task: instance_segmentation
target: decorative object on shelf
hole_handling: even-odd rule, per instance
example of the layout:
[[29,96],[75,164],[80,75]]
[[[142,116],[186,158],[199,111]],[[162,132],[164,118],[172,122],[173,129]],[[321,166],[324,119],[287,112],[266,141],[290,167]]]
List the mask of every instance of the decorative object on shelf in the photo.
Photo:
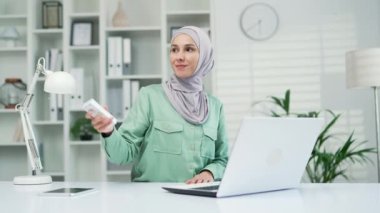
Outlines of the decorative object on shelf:
[[15,47],[18,39],[19,39],[20,35],[16,28],[12,26],[8,27],[5,27],[1,34],[0,33],[0,38],[5,41],[5,46],[8,47]]
[[[338,177],[342,177],[348,180],[347,171],[348,163],[354,164],[358,163],[363,164],[371,161],[368,154],[375,153],[375,148],[365,148],[364,144],[368,141],[358,142],[354,135],[354,131],[349,135],[345,141],[338,141],[336,134],[331,133],[331,130],[342,114],[336,114],[330,110],[324,110],[332,117],[322,130],[317,139],[307,165],[306,168],[306,174],[310,182],[317,183],[331,183]],[[272,117],[319,117],[321,112],[314,111],[302,113],[297,113],[291,112],[290,103],[290,90],[288,89],[285,93],[284,98],[271,96],[269,102],[275,106],[275,109],[281,109],[281,112],[276,111],[271,108],[270,113]],[[326,149],[326,144],[342,144],[333,151]]]
[[71,45],[76,46],[87,46],[92,44],[92,35],[93,23],[90,21],[77,21],[72,23],[71,40]]
[[57,1],[45,1],[43,2],[42,3],[42,27],[45,28],[62,28],[63,24],[62,18],[63,20],[62,6],[61,2]]
[[380,48],[366,48],[368,49],[363,49],[351,51],[346,54],[346,80],[348,88],[372,88],[374,92],[375,108],[375,114],[376,124],[375,122],[376,135],[377,165],[378,181],[380,184],[380,149],[379,151],[380,143],[380,122],[378,89],[380,86]]
[[25,95],[27,86],[26,85],[20,78],[6,78],[4,83],[0,88],[0,103],[3,104],[6,109],[14,109],[16,105],[22,101],[22,99]]
[[93,135],[96,134],[98,134],[98,132],[93,128],[90,120],[85,118],[86,117],[81,117],[83,118],[78,118],[70,129],[70,133],[71,133],[74,139],[79,139],[83,141],[88,141],[93,139]]
[[16,109],[20,114],[27,151],[32,170],[32,176],[19,176],[14,178],[13,182],[17,185],[26,185],[43,184],[47,184],[52,182],[51,176],[43,175],[38,174],[43,168],[38,148],[39,147],[35,137],[34,131],[33,131],[29,116],[29,107],[32,100],[34,96],[34,92],[35,86],[40,75],[41,74],[45,75],[46,77],[44,85],[44,91],[49,93],[64,94],[73,94],[75,91],[75,80],[69,73],[61,71],[55,72],[46,69],[45,62],[45,58],[39,58],[33,78],[25,96],[22,103],[16,105]]
[[127,17],[126,13],[123,8],[123,5],[121,0],[119,0],[117,8],[112,18],[112,26],[115,27],[126,27],[128,25],[127,21]]
[[240,28],[244,35],[248,38],[252,40],[259,41],[263,41],[269,39],[274,36],[278,29],[279,23],[279,18],[278,14],[274,8],[270,5],[262,2],[257,2],[259,3],[254,3],[250,4],[241,12],[240,17]]

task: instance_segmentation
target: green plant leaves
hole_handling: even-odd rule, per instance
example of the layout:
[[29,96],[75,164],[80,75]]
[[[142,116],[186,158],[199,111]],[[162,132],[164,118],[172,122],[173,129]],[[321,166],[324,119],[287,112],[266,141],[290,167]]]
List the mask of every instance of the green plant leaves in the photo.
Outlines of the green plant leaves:
[[71,135],[75,138],[80,138],[78,137],[82,134],[81,133],[93,134],[97,134],[97,131],[93,128],[90,120],[84,117],[80,117],[82,118],[78,118],[71,127],[70,130]]
[[[318,136],[307,165],[306,170],[307,177],[309,178],[310,182],[319,183],[329,183],[334,181],[338,177],[342,177],[346,179],[349,179],[347,172],[348,165],[358,163],[362,164],[372,162],[367,154],[376,153],[376,148],[360,148],[368,141],[357,142],[354,136],[354,131],[342,142],[337,140],[336,134],[331,133],[332,128],[340,118],[341,114],[335,114],[331,109],[323,110],[332,117],[327,123]],[[319,117],[320,112],[314,111],[303,113],[292,113],[290,110],[290,88],[285,93],[284,98],[272,96],[270,96],[271,103],[280,108],[283,112],[279,113],[274,110],[270,111],[272,117],[278,117],[295,115],[297,117]],[[329,143],[340,143],[343,144],[334,151],[326,151],[325,146]]]

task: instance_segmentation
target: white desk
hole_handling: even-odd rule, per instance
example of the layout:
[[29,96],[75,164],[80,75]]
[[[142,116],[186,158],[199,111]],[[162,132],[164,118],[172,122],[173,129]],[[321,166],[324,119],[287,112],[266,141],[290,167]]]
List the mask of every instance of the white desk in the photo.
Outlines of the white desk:
[[[229,212],[238,213],[285,212],[298,213],[327,213],[331,212],[338,213],[380,213],[380,184],[303,184],[300,189],[249,195],[227,198],[213,198],[174,194],[164,191],[161,187],[167,183],[119,183],[103,182],[83,183],[68,183],[56,182],[50,185],[32,186],[16,186],[9,182],[0,182],[0,212],[9,213],[43,213],[47,212],[90,213],[116,213],[120,212],[125,213],[198,213]],[[94,193],[72,198],[60,197],[43,197],[38,195],[40,192],[63,187],[93,187],[98,190]]]

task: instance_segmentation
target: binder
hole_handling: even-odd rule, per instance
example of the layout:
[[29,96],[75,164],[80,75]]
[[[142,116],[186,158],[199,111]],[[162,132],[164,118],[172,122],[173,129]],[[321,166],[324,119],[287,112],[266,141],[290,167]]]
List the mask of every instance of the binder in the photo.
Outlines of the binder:
[[122,99],[123,113],[122,117],[125,119],[126,118],[131,106],[131,80],[123,80],[122,89],[122,94],[123,92]]
[[131,39],[129,38],[124,38],[123,41],[123,75],[131,74],[130,73],[131,55]]
[[61,94],[57,94],[57,120],[63,120],[63,95]]
[[70,101],[69,103],[70,109],[81,109],[84,102],[83,96],[84,94],[84,87],[83,89],[84,83],[84,72],[83,68],[71,68],[70,72],[73,76],[76,82],[76,90],[74,95],[73,93],[70,97]]
[[61,50],[60,49],[57,55],[56,64],[56,65],[54,69],[54,70],[61,71],[63,70],[63,54]]
[[107,102],[109,106],[109,112],[118,120],[124,119],[123,118],[123,112],[122,105],[123,107],[122,98],[122,88],[120,85],[114,86],[114,85],[109,87],[107,92],[108,96],[107,98]]
[[54,48],[49,50],[50,52],[49,65],[48,69],[52,71],[57,71],[58,66],[57,62],[59,51],[59,50]]
[[45,68],[49,70],[50,70],[50,64],[51,58],[50,60],[51,56],[49,48],[48,50],[45,50]]
[[114,38],[115,44],[115,59],[114,57],[115,65],[115,76],[122,76],[123,74],[123,44],[122,37],[116,37]]
[[114,72],[115,62],[115,58],[114,54],[115,50],[115,46],[114,37],[108,37],[108,41],[107,58],[108,59],[107,64],[107,72],[108,76],[114,76],[115,70]]
[[132,81],[131,84],[131,103],[133,107],[134,102],[135,102],[138,95],[140,85],[139,81]]
[[57,105],[57,94],[50,94],[49,97],[50,97],[49,100],[50,117],[50,121],[56,121],[58,120]]

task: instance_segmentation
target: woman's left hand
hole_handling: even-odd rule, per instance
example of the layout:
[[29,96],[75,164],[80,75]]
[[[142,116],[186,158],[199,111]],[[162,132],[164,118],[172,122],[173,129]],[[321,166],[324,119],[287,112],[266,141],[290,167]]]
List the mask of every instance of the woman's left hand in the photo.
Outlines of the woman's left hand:
[[196,175],[192,178],[186,181],[186,184],[205,183],[208,182],[213,182],[214,180],[212,173],[209,171],[202,171],[202,172]]

